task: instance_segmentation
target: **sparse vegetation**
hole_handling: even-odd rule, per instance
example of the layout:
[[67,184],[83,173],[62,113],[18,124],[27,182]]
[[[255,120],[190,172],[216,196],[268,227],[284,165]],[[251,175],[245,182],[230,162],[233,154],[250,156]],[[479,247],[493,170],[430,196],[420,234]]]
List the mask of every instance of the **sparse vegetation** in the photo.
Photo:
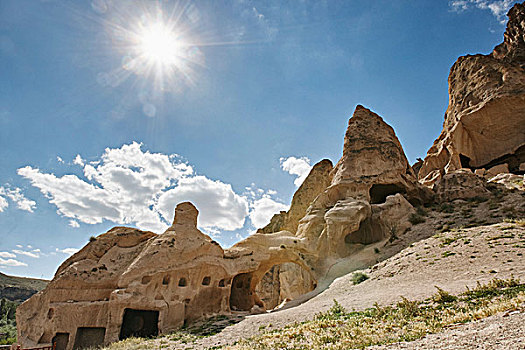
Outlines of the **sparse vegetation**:
[[354,285],[356,285],[361,283],[370,278],[369,277],[367,274],[366,274],[362,272],[355,272],[352,276],[352,281]]
[[456,253],[450,251],[446,251],[444,252],[443,252],[441,256],[444,258],[455,255]]
[[0,301],[0,345],[7,345],[16,342],[16,325],[15,314],[16,308],[18,304],[14,302],[2,298]]
[[457,296],[452,295],[448,292],[437,286],[434,287],[437,289],[437,293],[433,295],[432,300],[437,303],[448,303],[453,302],[457,300]]
[[485,285],[479,285],[475,288],[457,296],[452,295],[441,289],[431,298],[424,301],[412,301],[404,298],[395,306],[381,306],[377,304],[372,308],[357,312],[347,312],[336,300],[329,310],[316,316],[313,320],[289,326],[282,329],[266,332],[261,335],[241,341],[228,349],[275,349],[279,348],[294,349],[336,349],[363,348],[367,346],[419,339],[429,333],[435,333],[452,324],[463,323],[483,318],[499,312],[520,307],[525,301],[525,286],[515,279],[503,280],[495,279]]

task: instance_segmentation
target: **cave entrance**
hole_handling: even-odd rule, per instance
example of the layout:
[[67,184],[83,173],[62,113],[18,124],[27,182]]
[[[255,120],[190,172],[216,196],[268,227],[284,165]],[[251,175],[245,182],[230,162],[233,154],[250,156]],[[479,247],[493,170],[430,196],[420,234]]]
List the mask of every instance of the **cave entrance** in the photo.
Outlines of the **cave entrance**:
[[54,345],[54,349],[57,350],[66,350],[68,344],[69,338],[69,333],[56,333],[56,334],[52,339],[52,344]]
[[460,164],[461,164],[461,168],[466,168],[471,169],[470,163],[471,159],[468,157],[462,154],[459,154]]
[[146,338],[156,336],[158,335],[158,327],[159,311],[145,310],[125,309],[119,339],[122,340],[131,337],[141,337]]
[[395,184],[376,184],[371,186],[370,192],[371,204],[378,204],[386,202],[386,196],[393,195],[399,193],[404,193],[406,192],[404,188]]
[[521,145],[515,152],[511,154],[507,154],[497,158],[477,168],[482,168],[489,169],[497,165],[503,164],[507,164],[510,172],[519,175],[525,175],[525,169],[520,169],[521,164],[525,163],[525,145]]
[[77,330],[73,347],[73,350],[93,348],[97,348],[103,345],[105,336],[106,328],[102,327],[79,327]]
[[255,300],[251,286],[253,274],[251,273],[242,273],[235,276],[232,281],[230,297],[230,307],[232,310],[245,311],[249,311],[255,304]]
[[384,234],[380,224],[377,220],[374,220],[370,217],[362,221],[361,222],[358,230],[350,233],[346,235],[344,240],[346,244],[369,244],[377,242],[384,238]]
[[317,285],[317,283],[306,269],[295,263],[288,262],[272,266],[265,274],[256,286],[255,291],[267,310],[274,309],[285,301],[290,301],[299,297],[315,289]]

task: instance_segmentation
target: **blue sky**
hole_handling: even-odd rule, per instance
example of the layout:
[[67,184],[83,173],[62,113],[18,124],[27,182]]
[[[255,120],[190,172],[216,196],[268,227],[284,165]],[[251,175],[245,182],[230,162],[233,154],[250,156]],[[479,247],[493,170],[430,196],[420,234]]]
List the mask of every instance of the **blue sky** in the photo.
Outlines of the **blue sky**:
[[[489,53],[503,38],[506,11],[515,1],[458,0],[454,1],[273,1],[133,1],[127,2],[100,0],[78,2],[64,1],[2,0],[0,10],[0,271],[10,274],[50,278],[60,263],[89,239],[118,224],[162,232],[171,221],[175,204],[190,199],[200,209],[199,227],[227,247],[264,225],[275,211],[286,210],[296,189],[313,164],[324,158],[339,160],[347,121],[358,103],[371,108],[393,126],[411,163],[423,156],[440,132],[448,100],[447,85],[448,70],[460,54]],[[157,41],[160,36],[172,45]]]

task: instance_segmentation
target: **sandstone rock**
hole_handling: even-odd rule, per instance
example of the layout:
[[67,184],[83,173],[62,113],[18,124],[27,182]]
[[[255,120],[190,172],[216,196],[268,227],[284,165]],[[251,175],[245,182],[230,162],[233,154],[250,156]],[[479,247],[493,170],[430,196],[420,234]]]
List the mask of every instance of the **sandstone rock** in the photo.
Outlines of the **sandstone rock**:
[[490,195],[490,191],[486,188],[484,180],[471,172],[470,170],[463,169],[446,174],[435,184],[434,188],[436,192],[437,199],[441,202],[447,202],[459,199],[465,199],[477,197],[487,197]]
[[344,273],[346,265],[350,269],[363,268],[376,262],[376,254],[366,245],[388,241],[392,234],[401,235],[410,225],[407,218],[414,210],[410,202],[419,203],[429,199],[429,191],[418,183],[393,130],[378,115],[359,105],[350,121],[345,138],[343,156],[334,169],[327,159],[316,164],[294,196],[290,210],[276,215],[268,227],[225,250],[197,228],[198,210],[190,203],[182,203],[176,206],[173,224],[161,235],[129,228],[117,227],[91,241],[81,250],[63,263],[46,289],[32,297],[17,309],[19,341],[25,348],[59,339],[62,349],[97,346],[132,336],[148,336],[170,332],[186,324],[214,315],[235,312],[256,313],[282,305],[315,289],[328,275],[334,264],[344,261],[337,273]]
[[509,20],[502,44],[496,47],[490,55],[471,55],[460,57],[451,69],[449,77],[449,105],[445,115],[443,130],[428,152],[418,175],[429,186],[439,179],[434,173],[438,171],[442,174],[464,168],[488,168],[500,164],[508,164],[510,171],[515,173],[525,159],[525,88],[524,56],[525,46],[524,38],[525,4],[517,4],[508,12]]
[[500,164],[490,168],[486,171],[486,176],[492,177],[503,173],[509,173],[509,169],[507,164]]
[[486,170],[483,168],[479,168],[481,169],[477,169],[474,171],[475,175],[482,177],[486,174]]
[[331,173],[333,166],[330,160],[325,159],[314,165],[314,166],[299,188],[293,196],[289,212],[281,212],[273,216],[270,223],[265,227],[257,231],[263,233],[270,233],[285,230],[296,233],[299,221],[306,213],[307,209],[315,198],[323,191],[327,188],[331,181]]
[[388,194],[405,193],[409,200],[418,203],[428,200],[429,194],[419,186],[414,173],[407,160],[400,143],[391,127],[383,121],[381,117],[362,106],[357,106],[353,116],[349,121],[344,144],[343,155],[333,170],[332,186],[351,186],[351,191],[355,193],[356,197],[362,198],[374,203],[384,202]]

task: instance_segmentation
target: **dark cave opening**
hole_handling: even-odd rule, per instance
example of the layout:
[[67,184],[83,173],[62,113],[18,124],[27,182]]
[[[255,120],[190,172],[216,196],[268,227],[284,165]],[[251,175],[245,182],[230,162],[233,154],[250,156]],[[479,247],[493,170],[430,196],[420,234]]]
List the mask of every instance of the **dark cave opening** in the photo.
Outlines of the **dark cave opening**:
[[470,158],[462,154],[459,154],[460,163],[462,168],[466,168],[471,169],[470,162],[471,161]]
[[66,350],[69,340],[69,333],[61,333],[59,332],[54,336],[52,340],[52,344],[54,344],[54,349],[57,350]]
[[389,195],[392,195],[398,193],[404,193],[406,192],[404,188],[395,184],[376,184],[371,186],[370,193],[371,204],[377,204],[384,203]]
[[106,328],[102,327],[79,327],[77,330],[73,347],[74,350],[79,349],[97,348],[102,345],[103,345],[105,336]]
[[131,337],[144,337],[144,338],[156,336],[158,335],[158,327],[159,311],[149,310],[136,310],[127,308],[124,310],[124,314],[119,339],[122,340]]
[[230,302],[230,308],[233,310],[249,311],[255,304],[253,293],[251,290],[252,273],[242,273],[235,276],[233,280],[231,285]]

